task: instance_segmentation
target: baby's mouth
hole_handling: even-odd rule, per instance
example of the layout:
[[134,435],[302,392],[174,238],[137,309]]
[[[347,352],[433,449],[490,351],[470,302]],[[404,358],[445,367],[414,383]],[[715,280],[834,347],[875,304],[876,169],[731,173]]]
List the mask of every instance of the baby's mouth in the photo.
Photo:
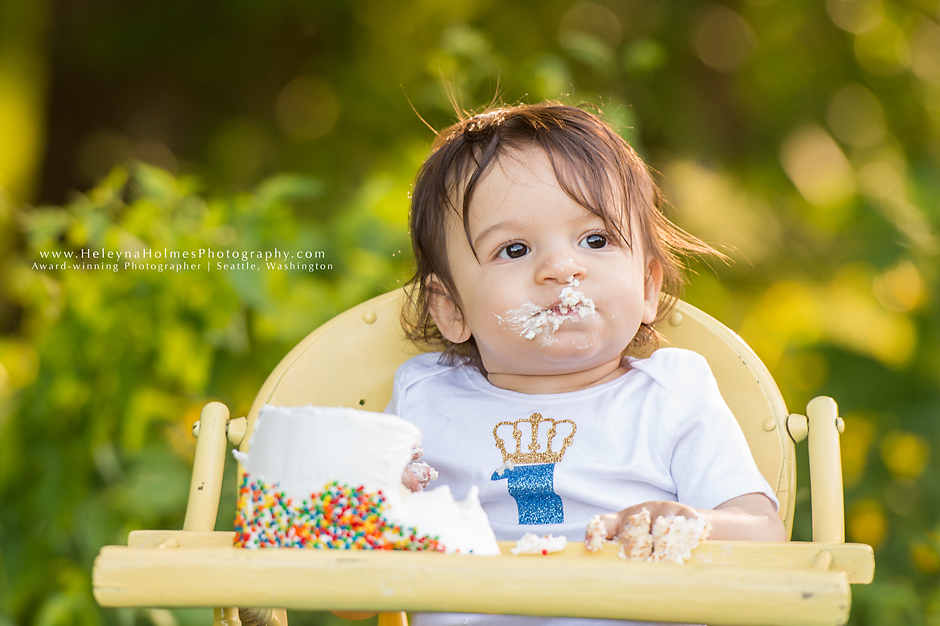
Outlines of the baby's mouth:
[[545,332],[550,337],[565,321],[578,321],[595,315],[595,305],[592,299],[573,287],[578,285],[576,281],[569,281],[574,285],[563,288],[557,300],[543,308],[531,302],[526,302],[520,307],[507,312],[506,317],[497,316],[501,324],[505,322],[519,330],[519,334],[529,340]]

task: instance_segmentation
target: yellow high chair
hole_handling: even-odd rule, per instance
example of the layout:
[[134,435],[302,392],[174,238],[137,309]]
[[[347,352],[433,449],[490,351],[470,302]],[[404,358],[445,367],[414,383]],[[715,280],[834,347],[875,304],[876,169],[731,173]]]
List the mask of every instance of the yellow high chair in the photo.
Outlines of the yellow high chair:
[[[813,524],[813,542],[706,541],[686,564],[631,562],[619,560],[615,543],[599,554],[588,554],[577,536],[563,552],[546,556],[512,556],[506,543],[501,556],[483,557],[403,552],[276,549],[248,550],[232,547],[234,532],[214,532],[227,440],[245,451],[262,404],[347,406],[381,412],[389,401],[395,368],[420,350],[406,341],[399,320],[405,293],[401,289],[364,302],[312,332],[283,359],[264,383],[246,418],[230,419],[226,406],[212,402],[202,411],[189,501],[183,531],[132,531],[127,546],[106,546],[96,559],[93,575],[94,595],[103,607],[282,607],[307,610],[378,611],[381,625],[407,624],[403,611],[440,611],[593,617],[723,624],[818,625],[843,624],[848,618],[851,599],[850,584],[871,582],[875,562],[871,546],[844,543],[843,501],[839,446],[842,422],[833,399],[821,397],[810,402],[805,416],[788,413],[775,383],[759,359],[737,335],[701,311],[681,301],[659,329],[670,344],[694,350],[707,358],[723,395],[741,425],[761,472],[776,490],[788,537],[792,529],[795,494],[795,442],[809,436]],[[285,622],[284,610],[242,610],[244,623]],[[215,608],[215,624],[239,624],[238,608]]]

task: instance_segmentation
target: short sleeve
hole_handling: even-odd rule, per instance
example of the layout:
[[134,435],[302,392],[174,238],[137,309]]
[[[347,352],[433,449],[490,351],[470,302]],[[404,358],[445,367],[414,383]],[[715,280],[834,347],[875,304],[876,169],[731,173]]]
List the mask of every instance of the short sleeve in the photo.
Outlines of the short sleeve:
[[673,383],[662,408],[660,439],[660,452],[675,484],[677,500],[697,508],[712,509],[733,498],[752,493],[764,493],[777,509],[779,505],[772,488],[758,469],[743,433],[734,416],[721,396],[715,379],[704,358],[695,353],[683,350],[669,350],[678,353],[666,356],[675,363],[663,364],[674,371]]
[[417,355],[412,357],[399,366],[394,375],[392,394],[390,400],[383,413],[404,417],[406,397],[409,388],[424,378],[438,374],[446,369],[438,364],[439,353],[431,352]]
[[399,405],[401,397],[400,385],[397,375],[394,381],[392,394],[389,402],[383,412],[387,414],[399,415]]
[[407,386],[408,373],[415,367],[410,361],[406,361],[395,372],[393,383],[392,394],[388,404],[384,410],[383,413],[401,416],[405,393]]

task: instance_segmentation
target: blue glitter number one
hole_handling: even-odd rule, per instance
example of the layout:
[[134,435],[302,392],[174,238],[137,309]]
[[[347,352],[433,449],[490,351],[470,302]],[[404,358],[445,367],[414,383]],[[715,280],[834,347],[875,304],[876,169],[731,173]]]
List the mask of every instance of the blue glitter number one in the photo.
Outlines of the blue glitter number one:
[[554,463],[547,464],[520,465],[510,469],[497,470],[490,478],[494,481],[508,479],[508,491],[517,503],[519,523],[527,525],[560,523],[564,522],[563,504],[561,498],[554,493],[553,483]]

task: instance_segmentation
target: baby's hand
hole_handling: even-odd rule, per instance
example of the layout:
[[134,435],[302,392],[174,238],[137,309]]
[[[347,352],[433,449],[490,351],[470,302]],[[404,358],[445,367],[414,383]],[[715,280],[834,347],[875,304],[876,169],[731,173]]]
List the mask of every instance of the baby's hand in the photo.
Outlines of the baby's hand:
[[422,491],[424,487],[421,483],[420,479],[412,472],[409,466],[404,469],[402,475],[402,483],[409,491],[414,492]]
[[607,539],[612,540],[623,532],[627,524],[627,518],[645,509],[649,512],[651,522],[654,526],[657,519],[671,514],[684,516],[688,519],[696,517],[699,513],[695,508],[685,504],[669,501],[650,501],[629,507],[617,513],[598,516],[607,528]]
[[413,449],[412,454],[412,463],[405,468],[402,475],[402,483],[412,492],[422,491],[430,482],[438,477],[438,473],[426,463],[417,461],[423,456],[423,449],[419,446]]

